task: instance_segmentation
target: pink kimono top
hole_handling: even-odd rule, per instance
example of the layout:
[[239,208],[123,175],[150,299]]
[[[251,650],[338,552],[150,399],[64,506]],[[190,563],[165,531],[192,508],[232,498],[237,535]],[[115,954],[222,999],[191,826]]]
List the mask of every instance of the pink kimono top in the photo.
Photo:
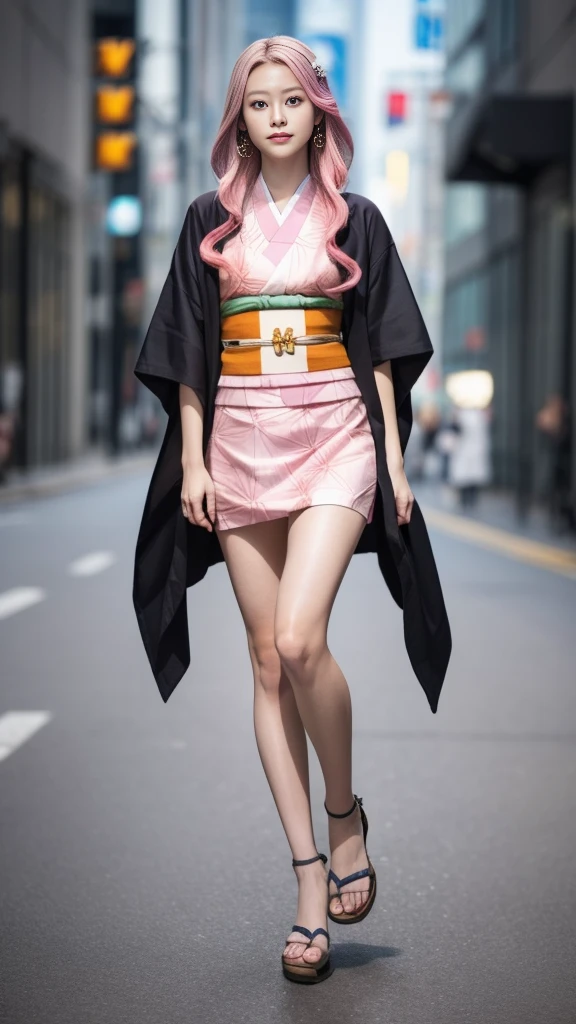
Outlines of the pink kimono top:
[[[310,174],[303,180],[282,211],[278,210],[261,172],[246,204],[242,226],[237,234],[225,243],[223,250],[241,276],[241,285],[232,288],[227,271],[219,269],[220,295],[221,303],[233,298],[261,294],[323,296],[326,288],[335,287],[340,283],[339,271],[326,252],[326,221],[324,208]],[[280,374],[220,375],[215,404],[253,406],[270,406],[284,404],[300,405],[359,396],[360,392],[351,365],[339,368]],[[341,294],[332,293],[332,297],[339,299]]]

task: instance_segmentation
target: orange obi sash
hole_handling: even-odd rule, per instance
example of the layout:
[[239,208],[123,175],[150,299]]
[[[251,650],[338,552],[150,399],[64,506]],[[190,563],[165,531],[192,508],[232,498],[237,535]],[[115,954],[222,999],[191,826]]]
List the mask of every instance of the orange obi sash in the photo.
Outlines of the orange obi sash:
[[254,310],[222,317],[221,336],[223,347],[221,373],[234,375],[284,373],[332,369],[351,365],[340,333],[342,310],[335,308],[279,308]]

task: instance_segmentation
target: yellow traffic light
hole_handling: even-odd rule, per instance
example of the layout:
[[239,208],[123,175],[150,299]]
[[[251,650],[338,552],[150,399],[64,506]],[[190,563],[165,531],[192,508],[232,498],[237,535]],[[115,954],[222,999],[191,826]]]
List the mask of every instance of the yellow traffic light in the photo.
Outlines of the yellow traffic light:
[[97,41],[98,67],[99,73],[110,77],[122,77],[126,75],[135,50],[135,41],[130,39],[104,38]]
[[99,169],[114,171],[122,171],[132,169],[133,151],[136,145],[137,138],[135,132],[106,132],[99,135],[96,140],[96,164]]
[[133,86],[102,86],[97,89],[97,117],[100,122],[113,123],[124,123],[132,120],[135,92]]

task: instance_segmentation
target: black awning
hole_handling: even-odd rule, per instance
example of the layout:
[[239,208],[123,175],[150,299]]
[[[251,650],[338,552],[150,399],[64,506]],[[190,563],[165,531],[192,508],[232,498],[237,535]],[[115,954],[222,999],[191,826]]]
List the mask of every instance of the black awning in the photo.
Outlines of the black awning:
[[491,95],[477,97],[468,107],[455,113],[448,125],[447,142],[446,175],[449,181],[497,182],[526,185],[547,165],[571,161],[574,117],[572,95],[551,96],[531,95]]

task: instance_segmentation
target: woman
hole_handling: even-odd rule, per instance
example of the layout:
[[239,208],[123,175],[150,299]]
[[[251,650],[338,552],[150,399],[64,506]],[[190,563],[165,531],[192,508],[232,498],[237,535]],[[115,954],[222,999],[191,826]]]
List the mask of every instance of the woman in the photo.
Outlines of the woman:
[[[209,567],[224,558],[246,628],[254,679],[254,720],[259,753],[292,853],[298,884],[297,923],[281,956],[285,976],[300,982],[319,982],[331,974],[327,921],[350,924],[362,920],[375,904],[376,876],[366,849],[367,817],[351,783],[351,710],[348,686],[326,643],[329,613],[352,554],[374,550],[393,597],[404,610],[405,646],[434,712],[450,654],[450,631],[426,529],[403,470],[403,454],[411,428],[410,391],[433,349],[381,213],[368,200],[343,191],[353,151],[352,140],[312,50],[297,40],[282,36],[256,41],[241,54],[234,68],[211,161],[220,187],[192,202],[135,371],[140,380],[158,395],[170,418],[147,498],[135,554],[134,601],[144,642],[163,700],[167,700],[190,662],[185,589],[202,579]],[[311,822],[306,733],[314,745],[325,779],[331,861],[327,880],[324,854],[317,853]]]

